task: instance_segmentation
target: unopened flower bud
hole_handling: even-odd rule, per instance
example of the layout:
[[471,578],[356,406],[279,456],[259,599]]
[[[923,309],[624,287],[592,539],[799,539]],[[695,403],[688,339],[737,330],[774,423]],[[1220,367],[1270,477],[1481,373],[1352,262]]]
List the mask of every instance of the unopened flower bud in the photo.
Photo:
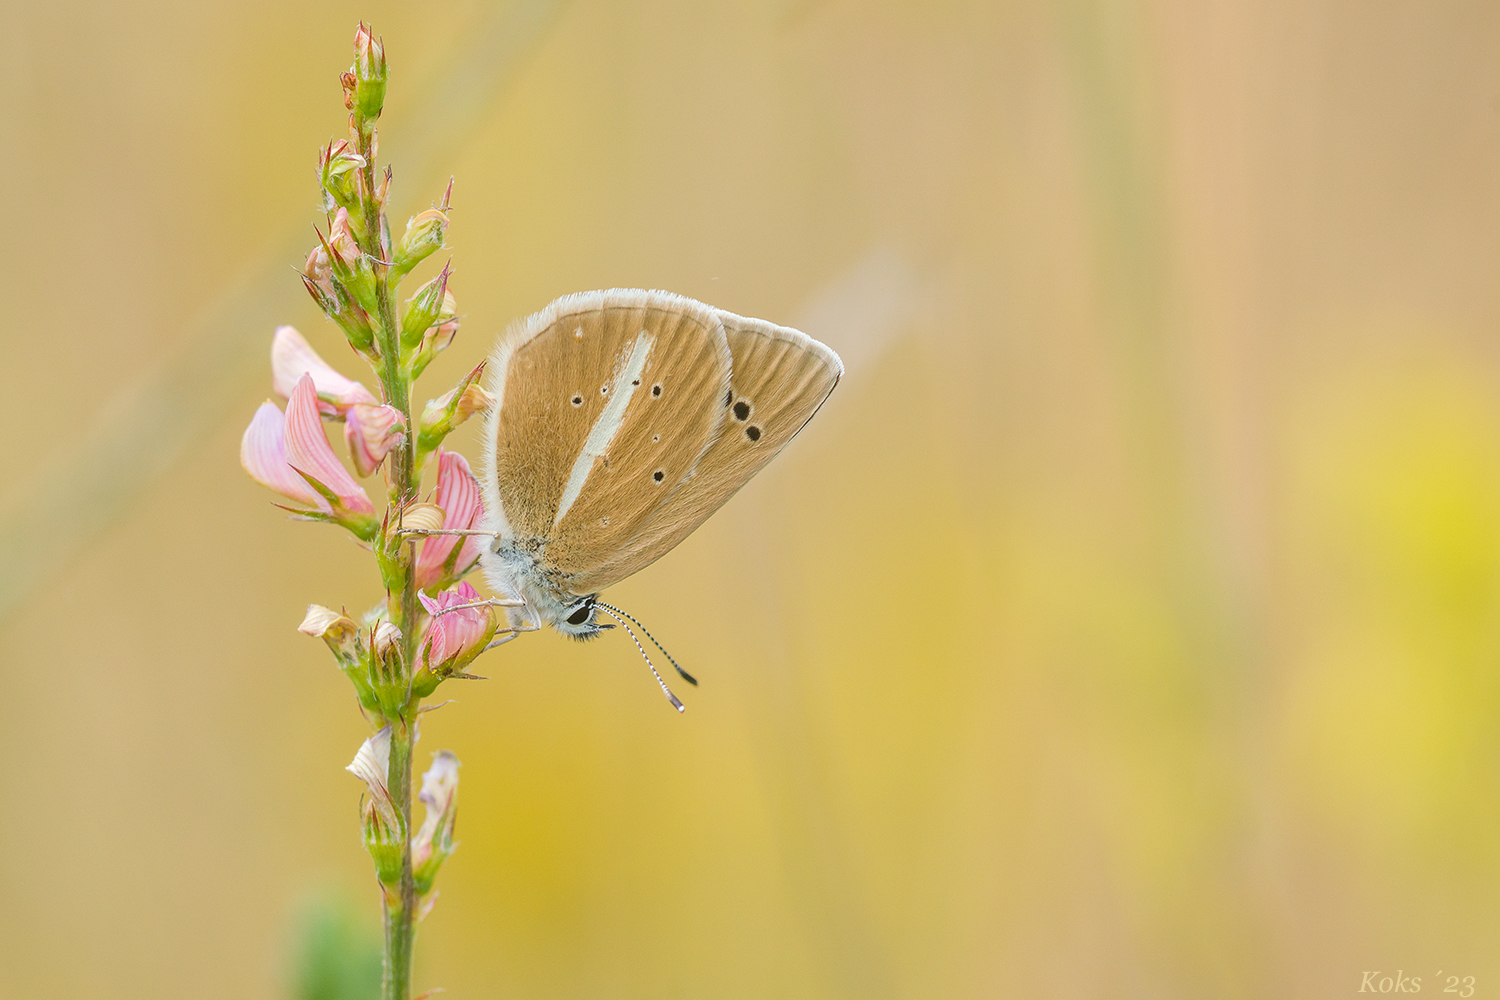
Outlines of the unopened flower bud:
[[388,201],[393,172],[390,166],[386,166],[381,181],[376,185],[375,198],[378,204],[383,207]]
[[355,79],[352,110],[358,118],[369,119],[378,118],[381,112],[388,77],[388,73],[382,41],[372,35],[368,26],[361,22],[358,26],[354,42],[355,60],[351,72]]
[[397,277],[404,275],[433,252],[442,247],[449,221],[445,212],[439,209],[427,209],[409,220],[404,234],[396,251],[393,272]]
[[378,468],[388,453],[405,439],[404,419],[400,411],[392,406],[360,403],[349,407],[345,422],[345,439],[356,468],[361,476],[368,476]]
[[402,343],[404,348],[411,349],[420,344],[427,331],[439,321],[439,317],[448,301],[447,285],[450,277],[450,270],[445,266],[442,272],[418,288],[407,302],[402,319]]
[[329,235],[329,245],[346,264],[352,264],[360,260],[363,255],[352,230],[348,210],[341,207],[336,213],[332,222]]
[[461,382],[442,396],[429,401],[424,408],[419,427],[418,447],[420,452],[425,453],[436,449],[447,434],[476,413],[487,411],[496,401],[477,381],[485,366],[482,362]]
[[334,216],[327,239],[323,243],[323,248],[328,254],[334,278],[354,299],[367,314],[376,312],[377,307],[374,274],[369,262],[358,244],[352,228],[348,211],[341,207]]
[[368,163],[347,140],[337,140],[319,150],[318,161],[319,183],[338,206],[345,208],[357,208],[359,204],[358,176]]
[[374,331],[367,314],[343,289],[334,277],[327,247],[320,244],[309,253],[302,276],[306,288],[321,310],[342,328],[350,345],[357,351],[373,360],[377,355],[374,344]]
[[448,348],[456,337],[460,324],[456,314],[456,301],[450,291],[444,295],[443,303],[436,319],[436,324],[428,328],[416,356],[412,362],[412,378],[418,378],[434,358]]

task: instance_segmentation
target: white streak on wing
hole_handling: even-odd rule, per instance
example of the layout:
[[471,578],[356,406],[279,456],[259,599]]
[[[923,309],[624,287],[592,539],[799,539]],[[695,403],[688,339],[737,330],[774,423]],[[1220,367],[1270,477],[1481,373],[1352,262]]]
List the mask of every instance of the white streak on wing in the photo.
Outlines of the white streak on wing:
[[623,367],[618,368],[608,403],[595,422],[571,471],[570,477],[561,496],[557,513],[554,520],[554,528],[559,524],[580,494],[599,456],[606,451],[622,424],[625,411],[648,359],[654,338],[644,330],[638,336]]

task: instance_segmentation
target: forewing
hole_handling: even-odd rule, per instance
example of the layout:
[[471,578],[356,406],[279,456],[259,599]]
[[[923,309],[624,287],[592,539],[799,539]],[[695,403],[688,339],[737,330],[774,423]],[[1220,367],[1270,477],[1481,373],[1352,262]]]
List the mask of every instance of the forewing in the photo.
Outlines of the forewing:
[[605,563],[577,578],[578,593],[597,591],[645,567],[679,543],[734,494],[802,429],[832,392],[844,371],[836,352],[799,331],[717,310],[733,360],[729,391],[717,401],[725,419],[711,444],[689,473],[661,506],[652,511],[642,530]]
[[[484,484],[492,525],[506,537],[538,541],[539,560],[557,577],[566,580],[594,571],[642,531],[650,516],[710,445],[726,415],[721,404],[729,383],[730,355],[717,311],[671,293],[616,289],[566,296],[511,329],[499,342],[489,364],[487,389],[498,399],[486,426]],[[568,584],[574,594],[591,592]]]

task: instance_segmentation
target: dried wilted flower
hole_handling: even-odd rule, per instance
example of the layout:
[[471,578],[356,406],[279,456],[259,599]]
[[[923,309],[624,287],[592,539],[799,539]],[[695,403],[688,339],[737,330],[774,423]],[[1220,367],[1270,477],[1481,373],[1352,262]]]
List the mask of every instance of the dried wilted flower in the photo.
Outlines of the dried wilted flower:
[[412,861],[419,893],[425,894],[429,890],[440,865],[456,848],[453,838],[455,826],[460,762],[449,750],[435,753],[432,765],[423,775],[420,798],[426,809],[425,820],[411,841]]
[[435,504],[429,503],[414,503],[402,509],[401,514],[401,527],[407,529],[418,531],[430,531],[442,528],[445,514],[442,508]]
[[369,796],[362,809],[365,844],[375,862],[380,881],[388,885],[399,879],[405,827],[396,803],[388,787],[387,778],[389,767],[391,733],[388,725],[366,740],[346,769],[366,783]]
[[400,643],[402,636],[401,630],[388,621],[382,620],[376,624],[373,642],[376,654],[383,659]]

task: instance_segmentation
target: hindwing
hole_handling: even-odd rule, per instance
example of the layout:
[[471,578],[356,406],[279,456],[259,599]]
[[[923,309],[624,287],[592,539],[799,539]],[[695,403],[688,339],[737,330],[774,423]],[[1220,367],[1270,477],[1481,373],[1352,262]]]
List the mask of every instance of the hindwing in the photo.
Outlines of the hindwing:
[[598,591],[650,564],[679,543],[723,504],[784,447],[814,415],[834,389],[844,370],[840,358],[830,348],[796,330],[714,309],[723,327],[732,360],[729,389],[718,401],[723,420],[705,451],[668,497],[645,518],[642,526],[603,562],[574,578],[580,593]]

